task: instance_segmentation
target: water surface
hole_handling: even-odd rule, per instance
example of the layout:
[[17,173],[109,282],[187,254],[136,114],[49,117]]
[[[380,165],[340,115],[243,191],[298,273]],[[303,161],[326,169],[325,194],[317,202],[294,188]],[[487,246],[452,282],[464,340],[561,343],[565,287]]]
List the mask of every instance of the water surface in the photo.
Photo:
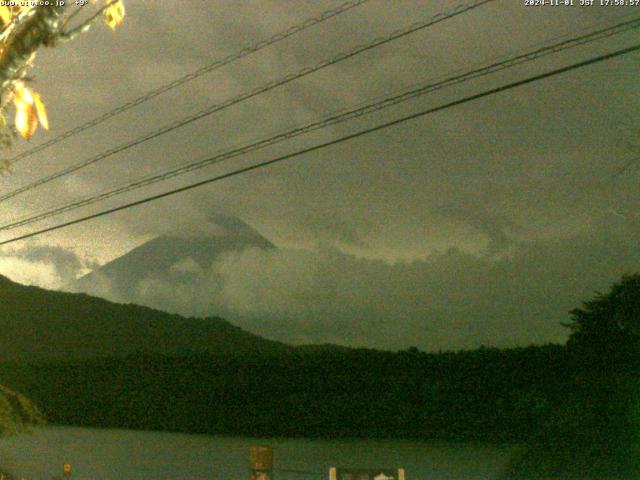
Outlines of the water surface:
[[61,475],[63,462],[70,462],[73,467],[72,480],[90,480],[233,479],[248,480],[249,447],[253,445],[269,445],[273,447],[275,468],[283,470],[301,470],[309,473],[276,471],[275,480],[306,480],[327,479],[329,466],[356,467],[405,467],[406,479],[442,480],[491,479],[499,476],[515,449],[511,446],[459,443],[380,440],[341,440],[263,439],[118,430],[89,429],[66,427],[38,428],[34,433],[0,440],[0,465],[10,472],[29,480],[42,480]]

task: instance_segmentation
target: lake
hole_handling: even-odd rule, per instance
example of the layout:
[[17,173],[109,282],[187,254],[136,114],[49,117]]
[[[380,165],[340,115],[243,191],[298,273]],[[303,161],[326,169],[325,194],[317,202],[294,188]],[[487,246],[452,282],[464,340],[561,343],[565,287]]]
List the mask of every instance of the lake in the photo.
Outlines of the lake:
[[[405,467],[406,479],[441,480],[490,479],[498,477],[515,451],[512,446],[459,443],[380,440],[339,440],[263,439],[118,430],[89,429],[68,427],[46,427],[29,434],[0,440],[0,466],[12,473],[30,480],[48,480],[55,476],[61,476],[63,462],[70,462],[73,467],[72,480],[135,480],[188,479],[193,480],[216,479],[248,480],[249,447],[253,445],[268,445],[274,448],[275,480],[307,480],[328,479],[329,466],[348,467]],[[278,470],[299,470],[309,473],[277,471]]]

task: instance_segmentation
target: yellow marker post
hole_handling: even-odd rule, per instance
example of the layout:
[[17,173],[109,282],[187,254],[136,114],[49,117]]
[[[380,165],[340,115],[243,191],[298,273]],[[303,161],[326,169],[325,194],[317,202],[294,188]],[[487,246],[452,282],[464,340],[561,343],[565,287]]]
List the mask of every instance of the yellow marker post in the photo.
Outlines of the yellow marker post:
[[251,480],[273,480],[273,450],[271,447],[259,446],[254,446],[250,448],[251,474]]

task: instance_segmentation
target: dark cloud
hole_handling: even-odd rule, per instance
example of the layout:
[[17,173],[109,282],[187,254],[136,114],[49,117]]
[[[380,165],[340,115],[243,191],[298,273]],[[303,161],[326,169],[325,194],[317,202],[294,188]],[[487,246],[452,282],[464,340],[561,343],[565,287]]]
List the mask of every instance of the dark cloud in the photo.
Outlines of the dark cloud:
[[267,252],[253,251],[233,255],[213,268],[223,279],[223,286],[215,296],[232,318],[260,333],[298,342],[324,341],[362,345],[404,347],[415,345],[429,349],[474,347],[480,345],[507,345],[563,341],[566,333],[559,323],[567,320],[568,311],[593,294],[594,289],[604,290],[624,272],[640,269],[640,255],[629,239],[618,237],[593,238],[578,236],[566,240],[516,244],[512,254],[498,260],[466,254],[455,250],[432,255],[425,260],[391,265],[384,262],[361,259],[332,250],[320,252],[278,251]]
[[568,311],[592,295],[594,290],[604,290],[623,273],[640,270],[640,255],[631,239],[611,231],[607,236],[592,237],[577,235],[567,239],[532,242],[513,242],[510,253],[499,257],[468,254],[455,249],[433,254],[422,260],[395,263],[359,258],[327,247],[318,251],[250,248],[217,256],[208,271],[188,257],[178,262],[166,273],[151,275],[128,287],[126,297],[114,293],[106,276],[95,284],[93,292],[123,302],[138,302],[187,315],[222,315],[250,330],[265,336],[295,343],[326,342],[387,348],[405,348],[412,345],[431,350],[469,348],[481,345],[517,345],[564,341],[567,331],[559,324],[568,319]]
[[440,210],[444,216],[460,221],[474,229],[479,233],[484,235],[488,240],[486,248],[486,254],[491,255],[502,253],[514,242],[509,232],[517,228],[516,224],[512,221],[501,217],[495,213],[489,212],[480,204],[475,202],[464,205],[449,204],[440,206]]
[[[280,247],[281,253],[247,254],[217,266],[229,281],[218,288],[215,305],[227,307],[229,315],[277,337],[289,322],[295,325],[300,339],[344,339],[354,343],[381,342],[387,327],[400,317],[406,331],[387,343],[404,344],[417,335],[425,345],[516,342],[563,337],[557,323],[576,300],[637,265],[627,246],[640,241],[638,168],[614,176],[636,152],[629,145],[629,122],[640,108],[637,92],[638,55],[630,55],[467,104],[258,171],[42,237],[42,243],[77,253],[81,263],[95,257],[103,263],[160,234],[178,229],[188,234],[217,211],[240,216]],[[6,220],[94,193],[137,178],[219,152],[432,79],[442,78],[536,46],[607,26],[631,15],[631,11],[609,8],[525,8],[522,3],[501,0],[252,99],[15,199],[6,206]],[[341,3],[337,1],[298,2],[280,0],[201,2],[135,0],[127,4],[127,17],[121,31],[96,28],[72,44],[42,52],[36,63],[34,86],[46,100],[53,130],[39,133],[35,141],[42,141],[167,82]],[[459,4],[455,1],[434,2],[403,0],[390,3],[373,1],[309,31],[189,83],[16,165],[15,173],[2,179],[2,191],[12,189],[187,115]],[[158,185],[101,204],[106,207],[286,153],[378,123],[637,42],[635,31],[444,90],[402,105]],[[164,278],[148,279],[143,297],[160,305],[194,311],[208,311],[209,272],[194,272],[188,263],[177,265],[174,289]],[[272,313],[259,317],[238,303],[243,296]],[[562,292],[561,299],[543,307],[550,285]],[[70,276],[75,260],[69,259],[70,268],[58,266],[54,277]],[[192,281],[203,287],[198,298],[190,291]],[[16,263],[1,267],[19,274]],[[272,291],[261,284],[272,278]]]

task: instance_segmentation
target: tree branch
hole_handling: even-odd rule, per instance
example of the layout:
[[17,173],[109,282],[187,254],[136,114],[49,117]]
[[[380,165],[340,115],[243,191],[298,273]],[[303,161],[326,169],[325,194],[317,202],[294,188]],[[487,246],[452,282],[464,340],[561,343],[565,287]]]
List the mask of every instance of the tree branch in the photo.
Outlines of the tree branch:
[[56,38],[61,32],[62,25],[61,21],[65,6],[40,6],[33,9],[26,14],[15,27],[9,36],[4,47],[3,55],[0,59],[0,89],[3,93],[13,81],[23,78],[30,61],[39,47],[46,46],[53,46],[56,42]]

